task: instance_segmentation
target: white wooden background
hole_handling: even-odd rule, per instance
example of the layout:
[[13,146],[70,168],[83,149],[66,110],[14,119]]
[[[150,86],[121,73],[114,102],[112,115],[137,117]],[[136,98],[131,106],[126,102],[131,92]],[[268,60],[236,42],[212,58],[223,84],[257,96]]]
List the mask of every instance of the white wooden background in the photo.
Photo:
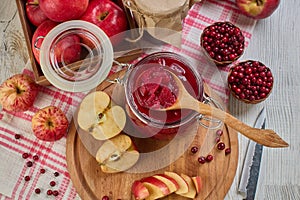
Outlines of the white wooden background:
[[[290,147],[285,149],[276,149],[264,148],[261,172],[256,199],[285,200],[300,200],[300,161],[299,157],[300,153],[300,88],[300,17],[299,13],[300,5],[300,1],[296,0],[290,0],[286,1],[282,1],[278,10],[269,18],[258,21],[250,45],[241,59],[250,59],[259,60],[269,66],[272,70],[274,76],[275,82],[272,94],[265,102],[255,105],[247,105],[232,98],[230,100],[230,112],[243,121],[251,125],[254,123],[255,117],[264,105],[267,109],[267,127],[273,129],[289,142]],[[0,13],[0,83],[12,75],[21,71],[27,62],[28,56],[24,38],[16,6],[15,1],[11,0],[1,0]],[[243,199],[237,193],[238,182],[248,140],[244,136],[239,136],[240,146],[240,152],[238,168],[234,182],[226,198],[234,200],[239,199]]]

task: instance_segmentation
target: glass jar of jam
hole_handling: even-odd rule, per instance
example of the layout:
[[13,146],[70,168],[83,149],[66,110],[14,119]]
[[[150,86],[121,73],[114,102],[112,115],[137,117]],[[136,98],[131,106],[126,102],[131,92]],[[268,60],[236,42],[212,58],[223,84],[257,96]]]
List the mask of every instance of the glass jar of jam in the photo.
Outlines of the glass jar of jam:
[[139,130],[140,134],[140,137],[151,137],[159,139],[172,139],[177,133],[181,134],[190,128],[197,120],[198,113],[194,111],[185,109],[165,111],[160,111],[154,107],[169,107],[176,99],[176,84],[172,78],[170,73],[167,73],[165,69],[169,70],[179,77],[187,90],[191,95],[200,101],[204,101],[203,90],[203,81],[200,75],[189,63],[185,58],[177,54],[170,52],[158,52],[149,55],[137,62],[128,73],[125,82],[126,110],[135,129]]

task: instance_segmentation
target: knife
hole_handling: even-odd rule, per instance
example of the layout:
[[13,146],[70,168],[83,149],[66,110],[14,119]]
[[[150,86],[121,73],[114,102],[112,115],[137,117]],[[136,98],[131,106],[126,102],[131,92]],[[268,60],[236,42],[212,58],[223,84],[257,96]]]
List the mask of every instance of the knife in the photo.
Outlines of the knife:
[[[243,197],[244,199],[249,200],[254,200],[255,196],[257,183],[260,169],[260,165],[263,147],[263,146],[251,140],[249,140],[247,151],[245,159],[243,166],[242,173],[239,184],[238,191]],[[255,128],[258,128],[265,129],[266,117],[266,112],[265,108],[263,108],[258,115],[254,125]]]

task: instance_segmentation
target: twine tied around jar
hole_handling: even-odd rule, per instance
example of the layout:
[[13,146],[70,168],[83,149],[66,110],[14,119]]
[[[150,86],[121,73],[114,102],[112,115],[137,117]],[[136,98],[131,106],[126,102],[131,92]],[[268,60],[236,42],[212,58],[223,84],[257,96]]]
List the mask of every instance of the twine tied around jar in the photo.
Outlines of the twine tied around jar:
[[[146,29],[149,34],[153,36],[153,37],[171,44],[180,47],[181,39],[182,21],[185,17],[190,7],[196,2],[200,2],[202,0],[188,0],[172,1],[172,5],[166,7],[161,4],[167,4],[171,3],[167,0],[161,1],[137,0],[122,0],[124,6],[132,12],[138,26],[138,36],[134,39],[127,38],[126,40],[130,42],[136,42],[142,38]],[[165,29],[162,31],[160,30]]]

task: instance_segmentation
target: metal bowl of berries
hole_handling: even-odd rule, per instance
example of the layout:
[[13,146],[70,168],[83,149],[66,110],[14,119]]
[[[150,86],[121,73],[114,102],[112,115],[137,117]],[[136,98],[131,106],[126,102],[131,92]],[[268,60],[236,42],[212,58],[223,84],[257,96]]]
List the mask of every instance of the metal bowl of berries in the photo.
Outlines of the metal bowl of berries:
[[228,65],[240,58],[244,51],[245,46],[244,41],[245,43],[245,38],[240,28],[229,22],[218,22],[206,27],[203,31],[200,38],[201,46],[208,58],[214,62],[218,66],[223,66]]
[[228,76],[228,86],[233,96],[242,101],[251,104],[255,104],[264,101],[270,94],[272,90],[274,81],[272,73],[270,69],[262,63],[258,61],[248,60],[246,61],[240,62],[231,67]]

